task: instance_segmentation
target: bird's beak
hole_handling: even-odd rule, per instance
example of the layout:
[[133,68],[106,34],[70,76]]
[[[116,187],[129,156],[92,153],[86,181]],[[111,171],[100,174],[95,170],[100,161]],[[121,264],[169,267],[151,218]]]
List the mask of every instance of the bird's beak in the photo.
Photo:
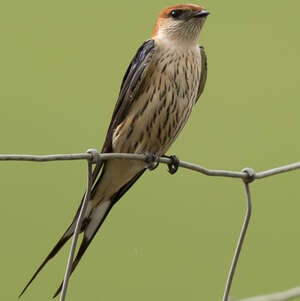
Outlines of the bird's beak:
[[209,11],[205,10],[200,10],[202,11],[198,11],[194,13],[193,12],[192,18],[196,18],[207,17],[210,13]]

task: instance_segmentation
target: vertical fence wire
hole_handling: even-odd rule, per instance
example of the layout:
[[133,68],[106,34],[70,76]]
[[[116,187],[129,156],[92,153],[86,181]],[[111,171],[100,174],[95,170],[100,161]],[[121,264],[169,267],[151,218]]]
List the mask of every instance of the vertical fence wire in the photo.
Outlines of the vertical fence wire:
[[[121,159],[146,161],[147,156],[140,154],[112,153],[100,153],[94,149],[89,149],[87,152],[74,154],[42,155],[26,155],[0,154],[0,161],[21,161],[44,162],[66,160],[87,160],[87,186],[82,205],[78,216],[70,250],[65,274],[62,286],[60,301],[65,301],[69,278],[72,272],[72,267],[76,246],[80,232],[83,219],[91,193],[92,185],[101,166],[102,160]],[[246,213],[231,265],[228,276],[222,301],[228,301],[232,282],[249,223],[251,215],[252,205],[249,184],[254,180],[292,171],[300,168],[300,162],[297,162],[256,173],[251,168],[246,168],[240,172],[235,171],[217,170],[209,169],[189,162],[179,161],[179,166],[187,169],[196,171],[208,176],[220,177],[238,178],[244,180],[247,204]],[[300,287],[286,291],[264,296],[260,296],[244,299],[244,301],[251,301],[284,300],[300,295]],[[171,164],[170,158],[162,157],[156,158],[160,163]],[[92,171],[92,163],[97,163],[93,173]]]
[[249,183],[245,179],[244,183],[245,187],[246,197],[247,204],[246,213],[243,224],[237,244],[228,276],[225,288],[224,295],[222,300],[224,301],[228,301],[230,291],[233,279],[238,261],[243,244],[246,234],[249,223],[251,217],[252,207],[251,196],[249,187]]
[[90,160],[88,160],[87,163],[87,186],[83,201],[77,220],[72,240],[72,243],[70,248],[69,255],[63,282],[62,289],[60,297],[60,301],[65,301],[68,284],[69,280],[72,270],[72,266],[76,247],[81,228],[82,223],[87,206],[89,200],[90,200],[92,181],[92,164]]

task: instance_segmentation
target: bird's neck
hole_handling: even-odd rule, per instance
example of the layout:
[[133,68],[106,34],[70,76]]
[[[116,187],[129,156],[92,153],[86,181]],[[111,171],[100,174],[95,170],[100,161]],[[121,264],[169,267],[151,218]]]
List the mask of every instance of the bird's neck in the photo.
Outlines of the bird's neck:
[[192,40],[171,38],[164,35],[160,35],[158,34],[153,38],[156,42],[157,45],[164,48],[180,50],[184,51],[186,50],[195,48],[198,49],[198,43],[197,39]]

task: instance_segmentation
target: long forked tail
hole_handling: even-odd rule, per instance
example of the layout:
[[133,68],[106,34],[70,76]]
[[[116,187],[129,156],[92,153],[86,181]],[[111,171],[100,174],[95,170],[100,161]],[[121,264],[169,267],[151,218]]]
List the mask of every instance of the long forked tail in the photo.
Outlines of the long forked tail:
[[73,221],[69,227],[57,243],[42,263],[38,268],[26,285],[22,291],[19,295],[19,299],[21,297],[42,269],[48,262],[48,261],[54,257],[65,244],[70,238],[73,234],[75,229],[76,222],[78,214],[77,213]]
[[[76,256],[72,264],[71,274],[74,271],[80,260],[99,229],[113,206],[128,190],[138,179],[144,172],[146,170],[142,170],[109,199],[102,202],[95,208],[91,212],[88,217],[85,218],[82,223],[81,232],[84,232],[84,236]],[[21,297],[39,273],[51,258],[52,259],[72,236],[74,232],[78,216],[82,203],[81,204],[78,209],[73,221],[69,227],[51,251],[33,275],[20,294],[19,297]],[[54,298],[59,294],[62,288],[62,282],[53,297]]]
[[[74,260],[72,264],[71,273],[72,274],[88,247],[91,242],[99,229],[103,223],[105,219],[109,213],[114,204],[115,203],[110,200],[109,201],[105,201],[102,203],[96,208],[95,209],[91,215],[89,223],[86,228],[84,234],[80,247]],[[54,299],[59,293],[60,293],[62,288],[63,283],[62,281],[59,287],[53,296]]]
[[[116,193],[108,200],[105,201],[95,208],[90,216],[89,223],[86,227],[84,232],[84,236],[77,254],[75,259],[72,264],[71,274],[72,274],[86,250],[107,216],[114,205],[131,187],[141,176],[145,172],[145,168],[137,174],[126,184]],[[60,285],[53,297],[54,298],[60,293],[62,288],[63,283],[62,281]]]

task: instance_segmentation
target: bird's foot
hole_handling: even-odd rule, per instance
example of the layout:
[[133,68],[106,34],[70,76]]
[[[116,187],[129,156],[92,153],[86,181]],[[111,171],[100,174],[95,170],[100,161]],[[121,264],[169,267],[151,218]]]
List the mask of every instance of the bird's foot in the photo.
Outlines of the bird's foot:
[[175,174],[177,172],[180,162],[180,160],[174,155],[168,156],[166,155],[162,156],[167,158],[171,160],[170,161],[167,165],[168,165],[168,170],[171,175]]
[[146,151],[145,156],[146,156],[145,161],[147,163],[146,168],[152,171],[157,168],[159,164],[158,157],[158,156],[153,153],[147,152]]

